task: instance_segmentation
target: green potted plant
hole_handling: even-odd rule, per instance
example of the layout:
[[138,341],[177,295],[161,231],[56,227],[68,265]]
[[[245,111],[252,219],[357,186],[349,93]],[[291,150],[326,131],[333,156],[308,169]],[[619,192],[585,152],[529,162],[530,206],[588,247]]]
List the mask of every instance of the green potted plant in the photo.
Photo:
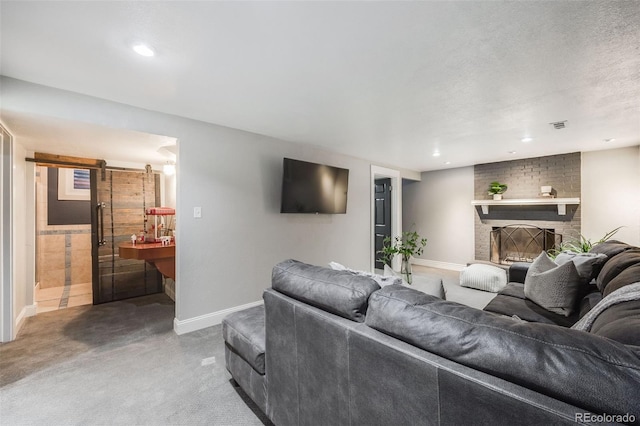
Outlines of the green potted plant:
[[388,265],[396,255],[400,254],[402,256],[401,273],[405,275],[407,284],[412,284],[412,274],[411,265],[409,261],[412,256],[417,256],[421,255],[428,239],[422,237],[415,231],[404,231],[401,236],[396,236],[392,241],[392,237],[386,237],[383,241],[383,249],[377,252],[381,255],[380,261]]
[[488,191],[488,195],[492,195],[494,200],[500,200],[502,199],[502,195],[508,188],[507,184],[502,184],[497,181],[495,181],[490,183]]
[[565,242],[560,244],[559,248],[550,250],[549,249],[548,253],[554,260],[557,255],[564,251],[568,251],[576,253],[586,253],[590,252],[592,248],[596,245],[607,241],[613,237],[623,226],[620,226],[605,234],[602,238],[595,242],[592,241],[581,234],[580,235],[579,239],[573,241]]

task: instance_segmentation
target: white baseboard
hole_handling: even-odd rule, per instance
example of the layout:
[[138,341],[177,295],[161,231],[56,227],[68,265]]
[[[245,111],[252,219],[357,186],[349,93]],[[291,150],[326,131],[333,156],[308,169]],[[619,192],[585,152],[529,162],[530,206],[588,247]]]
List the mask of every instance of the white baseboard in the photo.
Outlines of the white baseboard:
[[450,270],[457,271],[461,271],[467,266],[464,264],[460,264],[444,262],[432,260],[424,259],[419,259],[413,258],[411,263],[422,266],[431,267]]
[[24,324],[25,319],[31,316],[35,316],[37,311],[37,305],[28,305],[24,307],[16,318],[15,323],[14,334],[13,338],[15,339],[19,331]]
[[232,313],[263,304],[262,300],[254,302],[230,308],[192,318],[184,320],[179,320],[174,317],[174,332],[179,335],[188,333],[212,326],[220,324],[225,316]]

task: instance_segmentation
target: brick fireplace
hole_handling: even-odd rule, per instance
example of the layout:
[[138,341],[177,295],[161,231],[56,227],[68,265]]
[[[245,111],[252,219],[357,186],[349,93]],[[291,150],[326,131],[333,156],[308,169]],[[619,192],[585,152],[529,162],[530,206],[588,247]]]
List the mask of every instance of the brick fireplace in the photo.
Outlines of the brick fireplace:
[[[479,200],[490,199],[486,192],[490,182],[497,181],[508,184],[508,189],[504,195],[504,199],[532,199],[541,197],[540,186],[552,186],[558,198],[579,198],[581,194],[581,153],[566,154],[478,165],[474,167],[475,182],[474,189],[474,199]],[[543,230],[541,235],[531,243],[521,256],[515,252],[506,257],[519,257],[532,259],[545,249],[543,244],[551,242],[551,233],[555,244],[560,237],[565,241],[570,241],[578,238],[581,231],[581,210],[579,205],[567,205],[566,215],[559,215],[556,206],[491,206],[487,215],[483,214],[480,207],[476,207],[475,222],[475,260],[494,261],[498,259],[493,251],[495,245],[491,240],[494,229],[510,226],[521,226]]]

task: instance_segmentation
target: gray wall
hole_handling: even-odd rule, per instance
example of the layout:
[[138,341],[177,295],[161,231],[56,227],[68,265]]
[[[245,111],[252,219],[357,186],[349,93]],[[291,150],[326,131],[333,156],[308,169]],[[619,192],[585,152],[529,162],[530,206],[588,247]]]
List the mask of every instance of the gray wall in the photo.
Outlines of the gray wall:
[[[319,150],[310,146],[285,142],[259,135],[151,111],[3,77],[1,82],[3,108],[59,118],[176,137],[178,141],[177,218],[177,319],[183,321],[259,300],[263,289],[270,286],[270,269],[277,262],[290,257],[317,264],[324,264],[333,260],[357,269],[368,269],[370,261],[370,164],[365,161]],[[350,169],[347,215],[285,215],[279,213],[282,156],[328,164]],[[202,206],[202,219],[193,218],[194,206]]]
[[[532,158],[503,162],[475,165],[475,200],[489,199],[487,192],[490,182],[497,181],[508,184],[508,189],[503,195],[504,199],[540,198],[540,186],[551,185],[557,193],[557,198],[566,198],[581,197],[581,160],[580,153],[567,154]],[[494,226],[504,226],[514,224],[527,224],[543,228],[550,228],[563,235],[563,242],[579,238],[581,227],[581,206],[567,205],[566,215],[558,215],[556,206],[539,206],[490,208],[488,216],[479,214],[480,208],[476,208],[475,223],[475,259],[489,261],[489,234]]]
[[473,184],[474,174],[473,167],[466,167],[422,173],[420,182],[405,182],[403,186],[403,230],[409,230],[414,223],[416,231],[428,239],[427,245],[420,259],[463,265],[474,258],[474,246],[473,242],[474,224],[474,211],[471,205],[473,197]]
[[[178,233],[180,252],[180,272],[177,278],[181,316],[187,318],[261,299],[262,290],[270,285],[271,268],[279,261],[292,258],[315,264],[324,265],[333,260],[357,269],[368,269],[370,240],[369,164],[364,161],[325,152],[306,146],[279,141],[257,135],[208,125],[201,140],[179,141],[180,168],[178,182]],[[341,215],[279,214],[283,156],[350,169],[347,214]],[[192,213],[194,206],[202,206],[202,219],[194,219]]]

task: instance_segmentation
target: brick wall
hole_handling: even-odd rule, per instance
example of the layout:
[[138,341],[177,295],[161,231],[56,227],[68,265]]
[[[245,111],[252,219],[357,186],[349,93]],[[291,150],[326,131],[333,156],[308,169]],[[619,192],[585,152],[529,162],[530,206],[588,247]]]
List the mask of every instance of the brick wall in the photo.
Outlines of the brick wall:
[[[581,197],[581,153],[566,154],[478,165],[474,166],[474,200],[491,199],[487,192],[490,182],[497,181],[509,185],[502,199],[541,198],[540,187],[546,185],[552,186],[558,198]],[[566,215],[558,215],[556,206],[509,206],[490,207],[488,215],[482,215],[480,207],[476,207],[475,224],[475,256],[477,260],[489,260],[489,234],[493,227],[517,224],[526,224],[544,228],[551,228],[563,235],[563,241],[570,241],[578,238],[581,231],[581,210],[579,205],[567,205]]]

